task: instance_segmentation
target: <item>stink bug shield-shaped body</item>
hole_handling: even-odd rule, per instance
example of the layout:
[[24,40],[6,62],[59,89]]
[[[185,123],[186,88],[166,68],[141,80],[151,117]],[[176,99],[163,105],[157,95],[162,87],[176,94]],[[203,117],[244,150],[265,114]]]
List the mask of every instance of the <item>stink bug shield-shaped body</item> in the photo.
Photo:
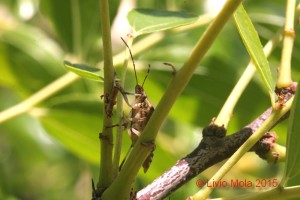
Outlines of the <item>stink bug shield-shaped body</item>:
[[[132,141],[132,145],[131,146],[133,147],[143,131],[149,120],[154,110],[154,108],[148,99],[143,87],[150,70],[150,64],[147,73],[141,86],[138,82],[135,66],[135,65],[132,54],[129,47],[125,41],[121,38],[127,47],[129,51],[133,64],[136,81],[135,92],[135,99],[131,106],[131,110],[129,116],[129,121],[128,126],[127,124],[129,134]],[[155,144],[153,143],[151,144],[152,148],[151,152],[144,162],[143,164],[144,172],[146,173],[152,161],[154,149],[155,149]],[[149,144],[143,144],[146,145],[151,145]]]

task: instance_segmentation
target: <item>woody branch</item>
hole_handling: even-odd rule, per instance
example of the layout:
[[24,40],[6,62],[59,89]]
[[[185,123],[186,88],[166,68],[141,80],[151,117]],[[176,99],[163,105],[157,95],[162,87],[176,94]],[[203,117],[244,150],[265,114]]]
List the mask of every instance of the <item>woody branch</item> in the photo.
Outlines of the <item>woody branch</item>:
[[[232,135],[226,136],[225,137],[226,131],[223,127],[219,127],[215,125],[210,125],[203,130],[203,138],[198,147],[185,157],[180,160],[172,167],[146,187],[137,193],[137,200],[146,199],[162,199],[169,195],[190,180],[211,166],[228,158],[257,130],[270,115],[273,109],[269,108],[251,123]],[[264,142],[266,138],[274,137],[270,141],[275,141],[274,135],[266,133],[264,137],[259,141],[256,144],[251,150],[256,152],[260,156],[271,150],[273,144]],[[287,117],[288,114],[275,123],[274,121],[274,126]]]

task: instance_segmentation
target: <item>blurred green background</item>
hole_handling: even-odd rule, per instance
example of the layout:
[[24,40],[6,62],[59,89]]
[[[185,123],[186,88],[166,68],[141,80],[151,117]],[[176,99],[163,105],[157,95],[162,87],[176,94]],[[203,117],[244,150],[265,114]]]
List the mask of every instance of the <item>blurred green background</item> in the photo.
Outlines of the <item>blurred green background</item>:
[[[64,199],[91,199],[91,179],[98,180],[99,154],[99,145],[98,134],[102,128],[102,94],[103,84],[80,79],[50,97],[28,112],[0,124],[0,199],[43,199],[47,200]],[[102,60],[103,51],[102,47],[99,2],[92,0],[1,0],[0,5],[0,107],[2,111],[24,100],[67,72],[63,65],[63,60],[97,66]],[[141,172],[136,182],[136,188],[141,189],[195,148],[201,139],[201,130],[217,115],[228,95],[249,61],[249,58],[236,29],[231,19],[215,42],[190,82],[172,109],[159,134],[153,162],[147,174]],[[180,32],[167,32],[163,40],[135,56],[140,81],[145,75],[147,65],[151,64],[152,69],[145,85],[145,89],[151,102],[156,106],[173,75],[161,64],[166,61],[180,67],[189,55],[193,47],[205,29],[206,25],[188,31]],[[132,7],[185,11],[200,15],[214,10],[219,1],[178,0],[130,1],[121,2],[114,0],[110,2],[110,20],[114,23],[113,36],[113,49],[115,53],[125,48],[119,37],[128,34],[130,30],[121,26],[124,15],[117,16],[126,6],[122,3],[127,2]],[[285,11],[285,1],[254,0],[245,2],[245,8],[249,14],[264,44],[283,26]],[[228,128],[228,134],[233,133],[250,122],[270,106],[270,101],[259,77],[257,75],[250,84],[238,103]],[[283,169],[282,164],[269,165],[252,153],[248,153],[235,167],[226,178],[250,179],[279,177]],[[173,194],[171,199],[182,199],[198,190],[194,179]],[[299,80],[299,47],[300,39],[296,37],[292,63],[294,81]],[[280,63],[281,47],[279,46],[268,60],[276,79],[276,69]],[[287,122],[275,127],[279,138],[279,143],[285,145]],[[216,190],[213,195],[228,195],[245,192],[245,190]],[[133,91],[133,74],[130,66],[125,90]],[[215,165],[196,178],[209,178],[219,167]],[[124,156],[131,142],[125,133],[122,155]],[[300,28],[297,23],[296,31]]]

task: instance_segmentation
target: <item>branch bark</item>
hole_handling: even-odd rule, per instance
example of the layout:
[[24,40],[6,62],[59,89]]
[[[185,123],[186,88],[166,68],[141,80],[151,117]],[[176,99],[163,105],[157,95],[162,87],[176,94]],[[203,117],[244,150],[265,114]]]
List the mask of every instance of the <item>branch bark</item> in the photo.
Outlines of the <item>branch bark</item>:
[[[203,138],[198,147],[185,157],[180,160],[172,167],[146,187],[137,193],[137,200],[162,199],[169,195],[190,180],[209,167],[230,157],[262,124],[270,115],[273,109],[269,108],[251,123],[232,135],[226,136],[226,131],[223,127],[219,127],[215,125],[210,125],[203,130]],[[250,150],[262,154],[271,149],[271,144],[267,148],[263,140],[257,142],[255,146]],[[288,116],[283,116],[278,122],[274,122],[274,126],[282,120]],[[266,134],[266,137],[271,137],[270,134]]]

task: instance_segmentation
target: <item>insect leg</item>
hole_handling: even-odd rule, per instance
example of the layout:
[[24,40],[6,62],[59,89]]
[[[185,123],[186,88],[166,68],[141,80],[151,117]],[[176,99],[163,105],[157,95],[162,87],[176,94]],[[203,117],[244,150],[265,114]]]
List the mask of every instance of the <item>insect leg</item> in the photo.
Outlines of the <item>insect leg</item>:
[[149,168],[152,161],[154,155],[154,151],[156,147],[155,143],[152,141],[150,142],[142,142],[141,144],[147,147],[151,148],[150,154],[147,157],[143,163],[143,166],[142,164],[144,171],[145,174]]
[[177,71],[175,67],[173,67],[175,66],[169,63],[163,63],[163,64],[171,67],[173,71],[172,74],[175,75]]

